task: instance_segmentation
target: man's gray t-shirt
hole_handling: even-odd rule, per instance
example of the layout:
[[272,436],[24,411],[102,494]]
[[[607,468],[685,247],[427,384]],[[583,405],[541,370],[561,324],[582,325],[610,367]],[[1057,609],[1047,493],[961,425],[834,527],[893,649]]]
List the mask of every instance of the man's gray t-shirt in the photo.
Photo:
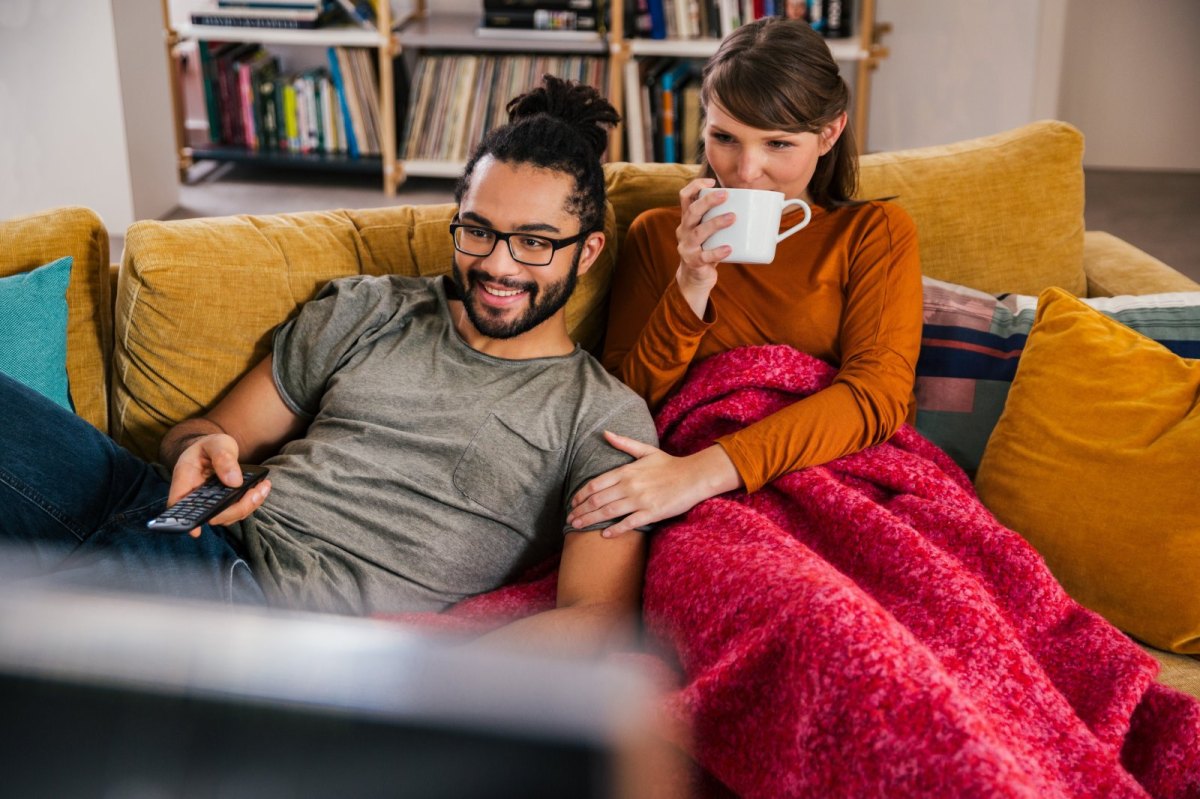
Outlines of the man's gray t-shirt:
[[455,331],[449,313],[444,279],[362,276],[333,281],[293,319],[276,330],[273,348],[275,384],[288,407],[311,420],[306,434],[267,461],[273,488],[264,506],[233,528],[257,577],[274,601],[291,606],[334,612],[367,613],[441,609],[461,599],[499,587],[561,547],[570,496],[589,479],[631,460],[603,440],[604,429],[655,444],[654,426],[644,402],[579,348],[567,356],[507,361],[471,349]]

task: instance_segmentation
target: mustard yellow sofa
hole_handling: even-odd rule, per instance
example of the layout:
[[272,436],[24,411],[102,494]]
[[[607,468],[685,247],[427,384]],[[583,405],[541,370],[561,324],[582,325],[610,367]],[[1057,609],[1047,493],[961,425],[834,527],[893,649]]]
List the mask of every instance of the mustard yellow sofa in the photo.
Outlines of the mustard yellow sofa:
[[[124,257],[114,281],[107,260],[107,233],[95,214],[80,208],[57,209],[0,223],[0,275],[21,271],[69,254],[76,259],[69,291],[68,375],[77,413],[136,453],[153,459],[161,435],[173,424],[208,407],[267,351],[270,332],[330,279],[351,274],[440,274],[450,268],[452,248],[446,229],[455,207],[435,205],[136,223],[127,230]],[[893,197],[916,219],[924,270],[927,276],[993,293],[1035,294],[1054,285],[1082,297],[1200,290],[1200,286],[1154,258],[1109,234],[1084,230],[1083,136],[1068,124],[1048,121],[957,144],[865,156],[861,163],[861,197]],[[687,165],[608,164],[607,246],[567,308],[572,336],[589,348],[599,345],[606,313],[607,291],[617,248],[632,219],[646,208],[677,203],[678,190],[696,171]],[[1162,680],[1200,697],[1200,661],[1154,651],[1163,666]]]

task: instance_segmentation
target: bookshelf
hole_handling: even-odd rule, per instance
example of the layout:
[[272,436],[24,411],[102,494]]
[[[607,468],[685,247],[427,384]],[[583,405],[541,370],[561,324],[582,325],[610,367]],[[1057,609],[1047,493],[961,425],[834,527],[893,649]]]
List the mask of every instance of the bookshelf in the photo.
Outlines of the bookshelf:
[[[395,19],[389,2],[377,3],[378,17],[375,30],[351,24],[307,29],[198,25],[179,20],[179,14],[190,20],[189,12],[196,8],[194,3],[179,2],[174,14],[172,0],[160,0],[171,78],[173,111],[180,178],[186,180],[188,169],[198,161],[207,160],[242,162],[307,170],[332,170],[381,174],[385,194],[392,196],[405,178],[404,167],[396,158],[395,89],[393,82],[393,61],[401,52],[396,30],[412,17],[425,15],[425,0],[415,0],[410,15]],[[312,48],[319,52],[332,48],[355,48],[372,51],[377,67],[378,115],[374,127],[380,153],[355,157],[337,153],[267,151],[246,146],[223,144],[196,146],[189,144],[185,128],[183,91],[177,51],[184,42],[254,43],[265,47]]]
[[[177,18],[172,24],[171,6],[190,0],[161,0],[171,72],[179,172],[184,180],[190,167],[199,160],[245,162],[299,170],[331,170],[381,174],[385,194],[392,196],[408,175],[456,179],[463,171],[465,156],[423,155],[401,157],[409,143],[397,137],[393,63],[400,58],[408,66],[409,128],[432,126],[453,128],[461,115],[473,113],[485,96],[485,80],[494,80],[495,62],[579,57],[605,60],[601,75],[594,80],[627,120],[638,121],[629,104],[637,99],[637,63],[643,59],[670,58],[703,60],[715,53],[720,41],[715,38],[635,38],[625,30],[625,8],[635,0],[607,0],[609,29],[598,33],[540,33],[522,29],[510,35],[498,30],[479,36],[480,14],[436,4],[443,10],[433,10],[425,0],[412,0],[407,11],[394,15],[390,2],[377,2],[379,21],[375,31],[347,25],[306,30],[192,25]],[[343,154],[281,153],[229,145],[190,146],[184,128],[182,91],[176,51],[183,42],[254,42],[268,48],[359,48],[374,51],[378,77],[378,156],[352,158]],[[836,61],[854,64],[852,118],[861,148],[866,144],[871,75],[888,53],[878,39],[890,27],[875,21],[875,0],[857,0],[853,37],[828,40]],[[473,95],[466,87],[466,78],[459,77],[455,95],[460,103],[451,111],[447,98],[418,109],[422,59],[476,59],[484,65],[469,74],[479,80]],[[653,160],[653,154],[626,146],[626,130],[618,126],[611,138],[607,157],[613,160]],[[519,82],[496,82],[490,95],[505,100],[523,90]],[[465,136],[471,144],[484,128],[475,123]]]

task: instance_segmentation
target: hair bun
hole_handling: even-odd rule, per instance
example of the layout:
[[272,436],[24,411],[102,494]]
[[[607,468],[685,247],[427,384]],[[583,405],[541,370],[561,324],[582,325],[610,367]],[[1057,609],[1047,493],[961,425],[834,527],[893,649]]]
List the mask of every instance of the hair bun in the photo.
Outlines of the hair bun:
[[559,120],[573,129],[585,140],[598,158],[605,149],[608,141],[608,131],[620,121],[620,116],[614,107],[593,86],[545,74],[541,85],[510,100],[506,107],[511,124],[543,115]]

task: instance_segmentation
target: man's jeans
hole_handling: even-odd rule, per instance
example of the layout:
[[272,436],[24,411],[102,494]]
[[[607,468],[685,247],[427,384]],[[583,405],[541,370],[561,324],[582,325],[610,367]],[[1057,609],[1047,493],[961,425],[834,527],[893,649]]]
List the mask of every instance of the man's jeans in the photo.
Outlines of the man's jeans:
[[200,538],[150,531],[145,523],[164,509],[170,484],[156,469],[118,446],[88,423],[0,373],[0,582],[9,585],[25,583],[150,593],[195,599],[263,603],[263,595],[248,567],[223,535],[224,529],[204,525]]

